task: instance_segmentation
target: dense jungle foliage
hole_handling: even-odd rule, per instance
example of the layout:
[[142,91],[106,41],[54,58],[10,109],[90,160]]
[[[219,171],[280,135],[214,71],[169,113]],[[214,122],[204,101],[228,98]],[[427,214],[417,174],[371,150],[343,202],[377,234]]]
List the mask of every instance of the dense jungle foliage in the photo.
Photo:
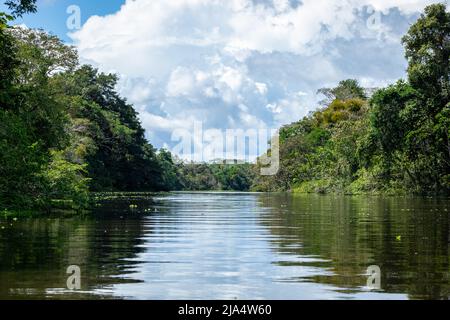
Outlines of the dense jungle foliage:
[[[0,147],[3,151],[0,155],[0,209],[37,209],[48,210],[56,206],[78,209],[86,205],[89,197],[89,191],[122,190],[126,191],[159,190],[166,188],[161,182],[162,170],[158,163],[155,149],[144,139],[144,131],[140,124],[135,110],[114,90],[118,78],[114,75],[100,73],[91,66],[79,65],[76,49],[62,43],[58,38],[42,31],[6,26],[11,17],[2,13],[0,28]],[[10,7],[14,16],[35,10],[33,1],[11,1]]]
[[166,150],[157,150],[144,138],[144,131],[132,106],[115,91],[117,76],[100,72],[91,66],[79,64],[76,50],[55,37],[42,31],[8,26],[13,18],[36,10],[35,0],[7,1],[11,14],[0,13],[0,155],[0,210],[37,210],[48,211],[56,207],[82,209],[88,205],[90,191],[229,190],[320,192],[450,194],[450,15],[443,4],[428,5],[423,14],[403,38],[408,66],[408,78],[371,93],[360,86],[356,80],[343,80],[335,88],[318,90],[325,98],[323,107],[301,120],[280,129],[280,169],[276,176],[259,176],[259,165],[233,165],[185,163],[178,161]]

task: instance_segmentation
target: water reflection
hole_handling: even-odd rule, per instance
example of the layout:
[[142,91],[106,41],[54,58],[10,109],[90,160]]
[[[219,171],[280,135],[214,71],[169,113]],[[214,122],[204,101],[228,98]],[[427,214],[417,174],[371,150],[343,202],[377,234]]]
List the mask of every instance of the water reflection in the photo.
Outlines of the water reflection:
[[[140,236],[142,232],[142,224],[139,218],[118,219],[85,217],[87,218],[64,218],[30,219],[14,221],[1,221],[0,225],[6,227],[0,233],[0,299],[41,299],[45,298],[84,299],[98,298],[99,293],[103,298],[112,297],[111,285],[119,283],[128,273],[134,262],[128,261],[142,251]],[[81,291],[71,291],[66,289],[67,269],[71,265],[78,265],[82,271]]]
[[[317,283],[330,284],[336,287],[341,292],[359,299],[362,295],[358,293],[366,283],[365,269],[370,265],[379,265],[382,272],[382,287],[379,296],[373,295],[369,298],[390,298],[386,293],[406,294],[409,299],[448,299],[450,295],[449,274],[449,247],[450,243],[449,222],[449,201],[444,199],[362,197],[345,197],[292,195],[262,196],[262,206],[272,209],[272,221],[277,220],[280,224],[267,223],[267,227],[277,236],[280,252],[285,252],[292,256],[317,255],[332,262],[321,265],[330,268],[331,274],[313,276],[311,280]],[[281,265],[296,266],[305,264],[295,259],[280,261]],[[288,279],[294,281],[300,279]]]
[[[89,216],[72,218],[50,218],[0,221],[0,299],[40,298],[83,299],[108,298],[159,299],[352,299],[448,299],[450,295],[449,266],[449,219],[450,201],[444,199],[355,197],[276,194],[231,193],[174,193],[118,198],[106,201]],[[82,290],[73,292],[66,289],[66,267],[78,264],[82,271]],[[369,291],[365,286],[367,277],[364,273],[369,265],[379,265],[382,273],[381,290]]]

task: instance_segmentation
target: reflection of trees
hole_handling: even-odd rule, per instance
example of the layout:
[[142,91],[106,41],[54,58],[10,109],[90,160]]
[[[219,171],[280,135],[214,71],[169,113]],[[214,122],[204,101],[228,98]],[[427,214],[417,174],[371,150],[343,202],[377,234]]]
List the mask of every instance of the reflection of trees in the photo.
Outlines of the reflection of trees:
[[[67,276],[66,269],[69,265],[79,265],[82,273],[82,290],[88,290],[106,288],[112,284],[131,281],[122,277],[128,273],[135,262],[127,260],[135,257],[142,249],[138,245],[142,243],[143,228],[142,215],[125,216],[130,213],[129,204],[124,204],[100,210],[97,214],[84,217],[66,218],[41,218],[13,221],[8,222],[8,227],[0,232],[0,298],[27,297],[27,294],[33,294],[28,298],[44,298],[46,289],[65,289]],[[77,297],[74,295],[65,293],[66,297]],[[1,225],[6,225],[4,220]],[[13,292],[9,290],[15,288]]]
[[331,261],[330,263],[318,262],[316,266],[331,267],[333,275],[315,276],[312,280],[316,282],[331,284],[349,291],[365,285],[366,279],[363,275],[367,267],[372,264],[379,265],[382,271],[382,289],[387,292],[396,293],[408,293],[410,298],[429,299],[446,299],[450,298],[449,267],[449,235],[450,201],[441,199],[356,197],[343,197],[281,194],[276,196],[270,195],[261,197],[261,205],[270,209],[271,219],[263,219],[273,234],[277,235],[276,246],[280,252],[297,255],[317,256]]

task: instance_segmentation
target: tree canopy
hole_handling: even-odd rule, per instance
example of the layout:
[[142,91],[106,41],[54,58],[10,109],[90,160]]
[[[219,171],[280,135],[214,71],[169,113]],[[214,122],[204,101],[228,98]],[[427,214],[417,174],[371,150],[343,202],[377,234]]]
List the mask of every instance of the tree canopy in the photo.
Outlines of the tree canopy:
[[8,0],[4,2],[11,11],[11,14],[15,17],[20,17],[27,13],[33,13],[37,11],[36,0]]
[[366,91],[353,79],[341,81],[335,88],[326,88],[318,91],[327,98],[323,102],[326,107],[295,123],[281,129],[281,168],[276,177],[259,178],[254,187],[259,190],[294,190],[310,192],[321,192],[334,191],[347,193],[370,192],[381,192],[435,194],[450,192],[450,86],[450,16],[444,4],[434,4],[425,8],[424,13],[411,27],[403,39],[408,66],[408,81],[400,80],[394,84],[376,91],[370,99],[365,95]]

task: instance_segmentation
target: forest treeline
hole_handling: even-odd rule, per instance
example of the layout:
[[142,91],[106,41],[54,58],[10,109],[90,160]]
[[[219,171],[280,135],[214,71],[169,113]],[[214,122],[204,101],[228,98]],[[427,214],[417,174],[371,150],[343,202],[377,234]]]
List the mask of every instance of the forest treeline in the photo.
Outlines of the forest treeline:
[[102,73],[91,66],[79,64],[77,51],[72,47],[64,44],[60,39],[43,31],[7,26],[13,18],[36,10],[35,1],[7,1],[12,15],[0,13],[0,149],[0,211],[29,210],[49,211],[55,208],[82,209],[88,206],[91,192],[102,191],[220,190],[248,190],[253,180],[249,174],[251,165],[233,166],[184,163],[175,159],[164,149],[157,151],[144,137],[144,130],[132,105],[128,104],[115,90],[118,79],[116,75]]
[[[408,64],[406,80],[401,80],[385,88],[377,90],[362,88],[355,79],[342,80],[335,88],[322,88],[318,93],[325,97],[320,108],[302,119],[280,129],[280,169],[275,176],[260,176],[260,166],[241,166],[239,170],[234,168],[233,180],[237,180],[240,173],[243,183],[227,185],[227,189],[261,191],[287,191],[311,193],[380,194],[413,194],[450,195],[450,16],[444,4],[434,4],[425,8],[424,12],[402,39]],[[217,189],[217,171],[205,165],[192,165],[188,177],[196,177],[193,185],[195,190]]]
[[258,165],[195,164],[178,161],[166,150],[157,150],[145,139],[144,130],[133,107],[115,91],[118,76],[100,72],[92,66],[79,64],[77,50],[44,31],[8,26],[13,18],[36,10],[34,0],[7,1],[11,14],[0,13],[0,152],[0,210],[50,210],[56,207],[79,209],[88,206],[91,191],[225,190],[367,193],[378,192],[389,193],[450,194],[450,189],[450,15],[443,4],[428,5],[424,13],[403,38],[408,64],[408,78],[370,94],[354,80],[343,80],[337,87],[319,90],[326,97],[321,108],[299,121],[280,129],[280,170],[276,176],[260,176]]
[[100,73],[90,65],[79,66],[76,50],[63,44],[58,38],[41,31],[22,28],[7,28],[4,20],[0,32],[1,60],[0,79],[0,149],[0,203],[2,208],[48,208],[55,205],[55,200],[77,208],[83,206],[89,198],[89,191],[112,190],[161,190],[161,174],[155,150],[144,138],[144,130],[138,121],[136,110],[115,92],[117,76]]

